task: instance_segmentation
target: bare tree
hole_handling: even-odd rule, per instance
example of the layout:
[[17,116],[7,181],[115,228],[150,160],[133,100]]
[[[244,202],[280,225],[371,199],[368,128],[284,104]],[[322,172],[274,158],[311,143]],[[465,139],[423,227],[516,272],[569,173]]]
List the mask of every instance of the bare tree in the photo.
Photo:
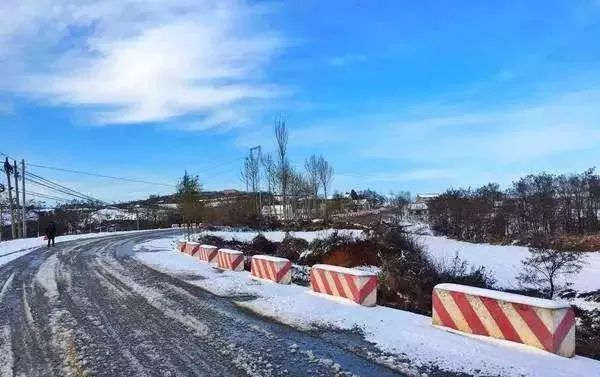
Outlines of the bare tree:
[[241,181],[246,184],[246,191],[257,192],[259,185],[259,176],[260,162],[258,156],[252,153],[250,153],[244,160],[244,162],[240,174]]
[[548,298],[552,299],[557,290],[569,287],[573,283],[568,280],[581,271],[584,263],[584,254],[576,251],[563,251],[554,249],[547,243],[543,243],[539,246],[529,248],[530,256],[522,261],[523,271],[516,277],[520,284],[525,287],[534,287],[540,289],[545,292]]
[[271,211],[273,203],[274,192],[277,185],[277,174],[275,164],[272,155],[269,153],[263,155],[261,160],[263,168],[264,169],[267,183],[267,188],[269,195],[269,203],[268,212],[269,216],[272,215]]
[[277,162],[276,160],[277,178],[278,184],[282,200],[283,208],[283,219],[286,220],[288,216],[287,212],[288,202],[288,195],[290,176],[290,167],[287,150],[288,136],[288,132],[285,120],[280,118],[275,121],[275,136],[277,147]]
[[320,184],[323,189],[324,197],[324,218],[327,219],[327,194],[332,182],[333,178],[334,170],[327,160],[325,160],[323,156],[319,156],[318,161],[318,175]]
[[311,213],[313,210],[316,212],[318,196],[319,189],[320,185],[319,176],[319,159],[317,155],[314,154],[305,160],[305,167],[307,174],[306,178],[311,192],[312,198],[312,204]]

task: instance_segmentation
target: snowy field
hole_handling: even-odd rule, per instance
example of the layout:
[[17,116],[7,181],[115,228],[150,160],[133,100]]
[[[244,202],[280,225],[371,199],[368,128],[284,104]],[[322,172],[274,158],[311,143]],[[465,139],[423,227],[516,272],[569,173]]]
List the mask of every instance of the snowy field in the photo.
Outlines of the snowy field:
[[[429,253],[435,259],[452,259],[457,253],[461,258],[466,260],[471,264],[477,266],[483,265],[493,273],[499,287],[506,288],[518,288],[516,278],[521,269],[521,261],[529,255],[528,247],[519,246],[508,246],[472,243],[454,240],[443,237],[429,236],[416,236],[422,244],[427,247]],[[585,264],[581,273],[577,275],[572,288],[580,292],[592,291],[600,289],[600,252],[585,253]]]
[[[318,238],[325,238],[337,231],[338,233],[357,237],[361,237],[362,233],[362,230],[350,229],[344,229],[340,230],[332,229],[325,229],[327,230],[315,231],[307,231],[289,232],[290,235],[296,238],[301,238],[310,242]],[[234,240],[245,242],[249,242],[260,233],[253,231],[205,231],[199,234],[195,234],[193,237],[205,235],[217,236],[226,240]],[[274,242],[280,242],[284,239],[286,232],[282,231],[268,231],[262,233],[266,238]]]
[[[425,246],[433,259],[439,261],[452,259],[457,253],[461,258],[467,260],[472,266],[483,266],[492,273],[497,282],[499,288],[518,288],[516,278],[521,268],[521,261],[529,255],[528,247],[519,246],[508,246],[472,243],[428,235],[415,235],[421,244]],[[594,291],[600,289],[600,252],[586,253],[584,268],[575,280],[572,288],[580,292]],[[237,240],[249,243],[259,232],[227,231],[206,231],[200,235],[211,235],[220,237],[226,240]],[[311,241],[317,238],[325,238],[336,230],[328,229],[323,231],[307,232],[289,232],[293,236]],[[279,231],[263,232],[263,236],[274,242],[281,242],[285,236],[285,232]],[[362,230],[355,230],[345,229],[337,232],[357,237],[362,237]]]
[[[42,238],[44,237],[38,237],[36,238],[29,238],[4,241],[0,242],[0,266],[4,265],[15,259],[26,254],[39,247],[47,245],[47,241]],[[59,236],[55,238],[56,243],[74,240],[101,237],[111,235],[132,233],[149,231],[147,230],[140,231],[105,232]]]
[[460,335],[433,327],[429,317],[383,307],[366,308],[342,299],[334,299],[313,293],[307,288],[294,285],[286,286],[251,279],[248,272],[221,272],[195,258],[174,251],[176,236],[146,242],[135,246],[137,259],[151,267],[169,273],[199,275],[202,279],[188,281],[220,296],[231,296],[250,295],[257,296],[254,300],[236,302],[241,306],[301,329],[310,329],[321,325],[350,330],[360,329],[367,339],[377,345],[381,350],[392,353],[410,361],[409,365],[396,364],[398,359],[383,357],[378,361],[406,369],[437,367],[448,371],[463,372],[475,375],[495,375],[510,376],[521,375],[547,377],[552,376],[591,376],[600,375],[600,362],[582,357],[568,359],[515,343],[472,336]]

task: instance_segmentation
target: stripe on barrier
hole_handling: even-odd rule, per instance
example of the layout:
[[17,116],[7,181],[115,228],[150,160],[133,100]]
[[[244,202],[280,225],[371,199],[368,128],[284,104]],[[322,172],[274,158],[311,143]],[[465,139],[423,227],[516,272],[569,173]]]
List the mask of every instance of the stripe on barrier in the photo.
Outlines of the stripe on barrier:
[[453,284],[441,284],[435,287],[432,296],[432,323],[465,332],[522,343],[564,356],[570,357],[575,355],[575,318],[573,309],[568,305],[549,300],[530,298],[523,296]]
[[376,275],[368,272],[335,266],[323,265],[314,265],[311,269],[310,277],[311,285],[313,291],[335,296],[346,298],[362,305],[369,306],[374,306],[376,303],[376,293],[378,282]]

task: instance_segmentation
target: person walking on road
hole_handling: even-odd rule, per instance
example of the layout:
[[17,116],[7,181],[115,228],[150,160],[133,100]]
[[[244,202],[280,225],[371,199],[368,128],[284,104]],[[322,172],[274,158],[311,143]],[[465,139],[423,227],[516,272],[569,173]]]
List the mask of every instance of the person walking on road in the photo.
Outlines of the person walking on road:
[[46,235],[48,242],[48,247],[56,245],[55,244],[55,239],[57,231],[56,228],[56,224],[52,221],[50,221],[46,229]]

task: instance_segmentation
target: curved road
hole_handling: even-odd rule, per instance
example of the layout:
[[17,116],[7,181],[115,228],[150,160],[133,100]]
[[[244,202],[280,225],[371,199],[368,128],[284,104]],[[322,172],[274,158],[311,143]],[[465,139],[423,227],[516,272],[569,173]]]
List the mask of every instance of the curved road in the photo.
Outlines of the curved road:
[[0,376],[310,376],[399,376],[398,372],[371,361],[375,358],[386,359],[357,334],[328,330],[306,333],[274,322],[241,309],[226,298],[220,298],[174,277],[153,270],[130,258],[134,244],[165,235],[163,230],[65,242],[49,249],[41,248],[0,267]]

